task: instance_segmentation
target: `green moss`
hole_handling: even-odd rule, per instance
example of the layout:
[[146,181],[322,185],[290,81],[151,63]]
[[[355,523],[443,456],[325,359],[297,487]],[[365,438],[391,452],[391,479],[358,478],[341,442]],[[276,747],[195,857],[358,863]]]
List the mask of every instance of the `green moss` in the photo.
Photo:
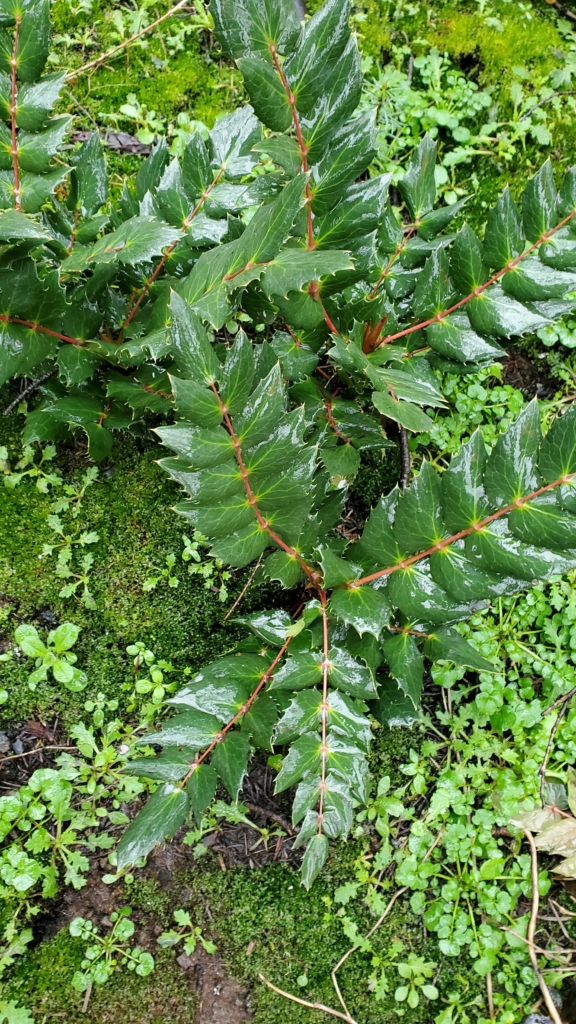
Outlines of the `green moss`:
[[174,951],[154,950],[156,969],[150,976],[142,978],[129,971],[118,970],[104,986],[93,988],[87,1013],[81,1012],[84,996],[73,989],[71,983],[74,972],[80,968],[85,943],[70,937],[67,929],[62,929],[54,939],[43,943],[20,961],[7,988],[3,993],[4,997],[24,1004],[35,1014],[38,1021],[63,1021],[68,1024],[140,1024],[144,1021],[154,1024],[189,1024],[195,1017],[198,1005],[198,995],[190,989],[180,968],[176,965]]
[[[54,575],[56,555],[40,558],[43,546],[55,538],[46,521],[53,495],[43,495],[29,481],[12,490],[0,486],[0,601],[11,611],[1,629],[9,638],[20,621],[33,621],[42,628],[39,613],[47,609],[60,621],[72,621],[83,628],[75,648],[79,666],[87,673],[89,682],[82,699],[100,692],[122,700],[121,684],[130,678],[131,662],[124,648],[139,638],[160,658],[172,661],[176,669],[193,668],[230,650],[245,631],[223,622],[223,605],[198,576],[190,576],[180,556],[187,522],[171,510],[180,493],[154,461],[166,452],[146,438],[138,440],[125,433],[117,436],[108,469],[102,467],[98,482],[87,491],[76,525],[83,530],[96,531],[101,539],[91,548],[95,560],[90,582],[98,610],[90,611],[73,598],[63,599],[58,596],[63,582]],[[23,657],[3,665],[3,684],[11,694],[3,710],[4,719],[21,721],[34,710],[53,711],[55,707],[68,720],[77,714],[78,698],[51,681],[40,685],[32,695],[26,681],[34,662]],[[57,462],[66,480],[78,480],[86,466],[84,441],[60,447]],[[165,557],[172,551],[177,557],[175,572],[181,583],[177,589],[169,588],[163,580],[151,594],[143,590],[144,581],[165,564]],[[277,604],[281,594],[278,584],[252,587],[243,601],[243,610]],[[0,442],[16,454],[20,451],[21,416],[0,421]],[[230,594],[239,593],[249,573],[235,571]],[[0,393],[0,409],[9,402],[5,391]]]

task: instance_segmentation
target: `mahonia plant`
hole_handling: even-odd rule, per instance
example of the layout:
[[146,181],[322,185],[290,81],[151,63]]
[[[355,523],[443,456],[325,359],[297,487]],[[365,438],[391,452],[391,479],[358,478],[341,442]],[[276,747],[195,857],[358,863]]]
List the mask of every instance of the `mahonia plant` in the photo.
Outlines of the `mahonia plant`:
[[[212,0],[211,11],[221,48],[241,69],[251,103],[218,121],[205,143],[198,133],[172,162],[161,141],[114,206],[108,205],[106,164],[96,135],[77,152],[37,218],[21,194],[27,128],[17,123],[30,55],[45,37],[32,28],[37,6],[9,7],[3,44],[10,52],[11,187],[0,218],[1,380],[36,369],[44,397],[27,418],[25,442],[58,439],[69,426],[85,430],[95,460],[109,453],[113,428],[135,426],[148,413],[171,416],[156,432],[174,453],[161,464],[189,495],[177,508],[210,541],[214,558],[239,569],[262,557],[268,577],[301,594],[302,613],[294,621],[282,609],[241,618],[253,635],[235,653],[206,667],[170,700],[179,712],[141,740],[163,752],[131,763],[131,770],[160,784],[119,843],[118,867],[134,863],[183,824],[191,809],[198,819],[214,798],[219,779],[235,800],[253,748],[286,747],[276,791],[296,786],[293,821],[300,824],[304,883],[309,886],[326,860],[328,839],[348,834],[354,805],[368,797],[369,706],[385,722],[419,700],[425,657],[451,660],[481,672],[492,668],[453,628],[489,600],[576,565],[576,420],[571,409],[540,437],[538,406],[531,403],[488,454],[477,433],[442,474],[425,462],[410,487],[382,496],[356,544],[334,531],[363,450],[390,446],[386,432],[429,430],[429,409],[445,404],[434,368],[473,372],[503,354],[502,340],[541,328],[576,305],[576,169],[569,170],[558,192],[549,162],[529,181],[519,209],[507,188],[488,215],[483,242],[469,226],[447,232],[462,204],[435,209],[435,143],[424,138],[398,187],[406,210],[402,222],[390,200],[388,175],[367,177],[375,149],[372,115],[358,115],[361,83],[359,51],[349,28],[349,0],[330,0],[302,24],[289,0]],[[232,344],[227,326],[233,318],[264,330],[238,331]],[[44,105],[38,138],[52,130]]]

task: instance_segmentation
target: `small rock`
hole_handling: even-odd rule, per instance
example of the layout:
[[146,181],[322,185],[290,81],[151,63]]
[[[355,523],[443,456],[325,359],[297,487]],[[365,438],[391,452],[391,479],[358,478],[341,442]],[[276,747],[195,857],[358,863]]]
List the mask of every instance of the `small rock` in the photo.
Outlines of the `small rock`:
[[16,754],[20,754],[24,753],[24,746],[21,739],[17,738],[12,745],[13,749]]
[[531,1013],[528,1017],[527,1016],[522,1024],[553,1024],[552,1020],[548,1016],[537,1013]]
[[186,970],[192,967],[192,961],[190,957],[186,954],[182,954],[176,958],[176,961],[182,970]]
[[10,741],[8,737],[4,732],[0,732],[0,753],[5,754],[10,750],[11,746]]

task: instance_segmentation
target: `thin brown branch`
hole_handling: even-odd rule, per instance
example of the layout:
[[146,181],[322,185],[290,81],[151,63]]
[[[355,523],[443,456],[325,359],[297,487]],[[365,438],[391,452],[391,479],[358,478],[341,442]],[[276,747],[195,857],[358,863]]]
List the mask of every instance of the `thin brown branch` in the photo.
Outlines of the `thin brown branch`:
[[238,597],[226,614],[223,621],[227,621],[239,605],[250,587],[262,562],[263,554],[261,554],[258,559],[254,568],[246,584]]
[[323,402],[326,412],[326,416],[328,423],[337,437],[349,445],[351,442],[350,438],[343,434],[338,427],[337,423],[332,412],[332,404],[329,399],[325,398],[324,397]]
[[55,367],[43,375],[38,379],[32,382],[11,402],[9,404],[4,410],[3,415],[7,416],[29,395],[36,391],[40,386],[57,373],[58,369],[59,368]]
[[378,571],[356,580],[347,585],[353,589],[399,570],[404,569],[437,552],[445,549],[457,541],[464,538],[473,533],[481,531],[484,527],[497,520],[511,511],[520,507],[539,496],[561,485],[572,481],[576,474],[566,474],[552,483],[545,485],[526,496],[518,498],[512,503],[482,520],[475,523],[471,526],[438,542],[424,551],[404,559],[394,565]]
[[555,737],[563,717],[567,710],[569,700],[574,691],[574,689],[563,698],[549,737],[544,757],[542,762],[538,770],[538,774],[540,777],[540,795],[542,807],[546,806],[545,792],[546,780],[546,771],[548,763],[553,747]]
[[[347,1015],[344,1019],[349,1020],[351,1019],[336,978],[336,974],[350,956],[359,946],[354,945],[345,953],[333,969],[331,973],[332,981],[338,998]],[[363,941],[368,940],[379,929],[391,910],[395,902],[403,893],[407,891],[407,885],[396,891],[390,900],[379,919],[366,935]]]
[[543,716],[547,714],[551,711],[569,701],[576,693],[576,686],[565,695],[558,698],[542,712]]
[[290,635],[267,670],[263,674],[257,686],[243,706],[240,709],[218,734],[212,743],[200,755],[196,757],[189,770],[179,785],[180,790],[184,786],[190,777],[197,768],[223,739],[227,733],[236,723],[240,718],[244,717],[260,692],[263,688],[271,679],[275,669],[282,658],[292,639]]
[[7,756],[0,759],[0,771],[5,762],[27,757],[47,750],[54,751],[59,751],[78,750],[77,746],[48,745],[34,748],[28,751]]
[[260,980],[270,989],[276,993],[289,1000],[305,1007],[325,1013],[347,1022],[347,1024],[358,1024],[348,1013],[342,1013],[321,1003],[316,1002],[312,1003],[289,993],[272,984],[265,976],[259,973]]
[[405,427],[399,424],[399,437],[401,457],[401,474],[399,484],[401,490],[404,491],[409,483],[411,472],[411,460],[407,432]]
[[540,971],[537,958],[534,942],[539,906],[538,873],[538,863],[536,846],[532,833],[524,828],[523,833],[530,847],[531,861],[532,899],[531,913],[527,932],[528,946],[531,963],[539,985],[550,1017],[554,1024],[562,1024],[561,1018],[553,1001],[548,987]]
[[313,583],[319,583],[318,573],[308,565],[296,549],[285,543],[271,527],[260,511],[249,481],[249,474],[244,463],[240,442],[237,437],[227,409],[222,401],[215,385],[211,383],[211,388],[217,400],[225,423],[233,443],[236,459],[238,463],[242,480],[248,497],[248,502],[252,508],[258,523],[262,530],[266,531],[272,540],[283,550],[298,561],[302,569]]
[[[180,239],[176,239],[165,250],[159,262],[132,304],[128,313],[122,325],[122,328],[126,327],[131,321],[135,315],[143,299],[158,276],[165,265],[170,256],[174,251]],[[213,180],[203,193],[200,199],[185,220],[180,230],[183,234],[188,228],[204,204],[204,203],[224,173],[225,165],[222,165]]]
[[12,57],[11,60],[11,104],[10,108],[11,130],[11,150],[13,167],[15,207],[17,211],[21,211],[21,201],[18,156],[18,147],[16,125],[17,99],[17,63],[21,17],[20,11],[16,10],[15,15],[15,28]]
[[122,51],[143,36],[154,29],[159,25],[189,4],[189,0],[179,0],[181,1],[163,15],[141,30],[100,56],[76,69],[68,73],[65,78],[65,82],[71,82],[75,80],[82,74],[94,70]]
[[492,975],[490,971],[486,976],[486,982],[487,998],[489,1014],[489,1019],[494,1022],[495,1019],[495,1009],[493,997],[493,984]]
[[[279,60],[275,44],[271,42],[269,48],[277,72],[285,92],[290,107],[296,135],[301,156],[302,169],[307,175],[309,170],[308,163],[308,148],[305,142],[296,105],[296,99],[291,89]],[[316,244],[313,233],[312,206],[312,193],[308,179],[305,190],[307,207],[307,247],[310,251],[315,248]]]
[[329,633],[328,616],[326,608],[327,599],[325,590],[321,590],[320,595],[322,610],[323,638],[323,658],[322,667],[323,673],[321,715],[321,777],[319,789],[320,793],[318,813],[318,835],[322,835],[323,829],[323,808],[326,789],[326,770],[328,749],[327,742],[327,719],[329,707],[328,702],[329,652]]
[[380,344],[384,345],[423,329],[435,323],[440,323],[452,313],[461,308],[473,299],[478,297],[507,273],[512,270],[531,253],[540,246],[550,240],[550,238],[576,216],[576,208],[554,227],[547,230],[532,244],[520,254],[508,262],[505,267],[494,273],[487,282],[478,286],[469,294],[447,309],[437,313],[431,318],[383,338]]

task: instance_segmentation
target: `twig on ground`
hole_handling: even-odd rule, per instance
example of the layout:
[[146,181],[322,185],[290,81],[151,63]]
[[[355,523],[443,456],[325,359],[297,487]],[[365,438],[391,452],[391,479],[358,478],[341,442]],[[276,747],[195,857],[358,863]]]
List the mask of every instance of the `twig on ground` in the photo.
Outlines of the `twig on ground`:
[[262,982],[273,991],[291,1001],[308,1008],[326,1013],[345,1021],[349,1024],[358,1024],[349,1014],[345,1014],[317,1002],[311,1003],[281,989],[274,985],[260,973],[259,977]]
[[4,416],[8,416],[28,395],[32,393],[51,377],[56,374],[58,368],[55,367],[37,380],[30,383],[5,409],[3,413]]
[[88,71],[94,70],[98,67],[136,41],[145,34],[151,31],[184,7],[188,5],[191,0],[179,0],[181,1],[163,15],[147,26],[102,55],[74,70],[69,72],[65,78],[66,82],[74,81],[80,75]]
[[492,975],[490,971],[486,976],[486,980],[487,998],[489,1013],[489,1017],[491,1021],[495,1021],[495,1010],[493,998],[493,986]]
[[576,692],[576,688],[573,689],[553,703],[544,713],[544,714],[556,707],[560,706],[558,713],[550,734],[543,761],[538,770],[540,777],[540,794],[542,807],[546,807],[545,792],[545,783],[546,769],[553,746],[556,734],[562,719],[567,710],[569,701]]
[[78,746],[63,746],[59,745],[51,746],[40,746],[24,752],[15,754],[0,758],[0,770],[5,762],[20,758],[22,758],[48,750],[77,750]]
[[538,866],[537,851],[533,835],[529,830],[523,828],[523,833],[530,847],[531,861],[532,901],[531,913],[527,933],[528,946],[531,963],[539,985],[550,1017],[554,1024],[562,1024],[562,1020],[554,1003],[547,985],[540,971],[534,941],[538,915],[539,905],[538,874]]
[[401,460],[402,470],[399,484],[402,491],[405,490],[409,483],[411,471],[411,460],[406,427],[399,425],[399,435],[401,455]]
[[263,554],[261,554],[257,561],[255,566],[246,584],[238,597],[226,614],[223,621],[226,621],[234,612],[241,602],[252,583],[262,562]]
[[245,802],[245,806],[254,813],[258,813],[267,818],[275,822],[285,829],[289,835],[293,835],[293,829],[290,823],[281,815],[255,804],[249,802]]
[[[354,945],[343,956],[331,972],[332,982],[338,998],[347,1015],[344,1020],[352,1020],[340,990],[336,977],[336,973],[343,965],[348,958],[359,946]],[[379,919],[366,935],[363,941],[369,939],[380,927],[392,908],[395,902],[408,888],[405,886],[398,890],[393,895]]]
[[86,1013],[87,1011],[92,989],[92,980],[89,980],[88,986],[86,990],[82,1007],[82,1013]]

